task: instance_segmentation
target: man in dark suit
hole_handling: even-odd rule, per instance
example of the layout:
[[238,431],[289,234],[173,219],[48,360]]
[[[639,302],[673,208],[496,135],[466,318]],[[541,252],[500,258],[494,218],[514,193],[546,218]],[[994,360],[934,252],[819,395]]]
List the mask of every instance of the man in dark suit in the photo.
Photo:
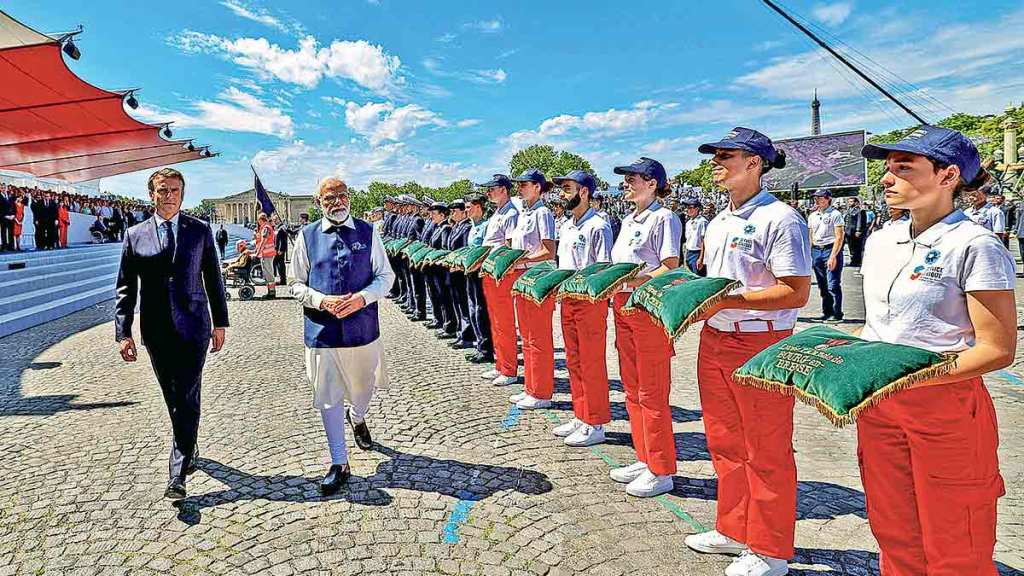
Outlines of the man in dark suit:
[[[454,349],[472,348],[475,338],[469,314],[469,305],[466,278],[464,272],[452,271],[446,274],[453,302],[453,307],[458,322],[457,339],[448,346]],[[466,214],[466,203],[460,199],[449,203],[448,207],[451,214],[452,230],[445,248],[452,251],[465,247],[468,242],[471,223]]]
[[199,419],[201,378],[207,351],[218,352],[224,344],[228,315],[220,265],[211,230],[205,222],[179,212],[185,187],[183,176],[176,170],[165,168],[150,176],[148,186],[155,208],[154,216],[129,229],[126,235],[116,287],[115,328],[122,358],[129,363],[137,360],[137,353],[132,330],[137,296],[141,287],[141,336],[164,396],[173,429],[173,439],[169,460],[169,482],[164,496],[177,500],[186,497],[185,476],[195,470]]
[[215,238],[221,260],[226,258],[226,250],[228,242],[228,234],[222,223],[216,233]]
[[288,287],[286,268],[287,255],[289,242],[289,231],[287,226],[283,224],[278,214],[274,213],[271,219],[275,229],[275,234],[274,239],[276,254],[273,261],[273,269],[279,278],[279,284],[284,287]]
[[866,211],[862,209],[860,199],[856,197],[852,197],[848,199],[848,209],[845,217],[846,243],[849,247],[850,253],[850,267],[861,267],[864,245],[867,235],[867,218]]
[[6,183],[0,186],[0,250],[5,251],[10,251],[14,249],[14,218],[16,210],[15,202],[14,198],[8,190]]

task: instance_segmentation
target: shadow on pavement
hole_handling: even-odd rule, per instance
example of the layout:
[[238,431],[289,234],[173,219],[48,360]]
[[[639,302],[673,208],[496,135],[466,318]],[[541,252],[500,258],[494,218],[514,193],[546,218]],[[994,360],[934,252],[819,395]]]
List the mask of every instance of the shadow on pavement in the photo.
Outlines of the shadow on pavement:
[[553,489],[546,475],[528,469],[468,463],[400,452],[376,443],[372,450],[391,458],[378,464],[374,474],[364,477],[355,475],[360,472],[357,468],[346,486],[332,496],[324,496],[319,493],[319,478],[293,475],[277,475],[263,476],[249,473],[206,458],[200,458],[197,463],[199,469],[218,481],[228,485],[227,489],[206,494],[190,496],[178,504],[178,519],[193,526],[201,521],[202,509],[237,501],[261,499],[274,501],[299,502],[342,500],[369,506],[387,506],[394,498],[383,489],[396,488],[436,493],[465,500],[482,500],[499,492],[512,490],[527,494],[544,494]]
[[[790,569],[789,574],[793,576],[818,576],[824,574],[840,574],[852,576],[874,576],[879,574],[879,553],[860,550],[837,550],[797,548],[791,564],[802,564],[815,566],[812,568]],[[1024,576],[1024,571],[996,562],[997,570],[1001,576]]]
[[[819,519],[828,520],[851,514],[866,520],[865,496],[860,491],[832,483],[813,481],[799,481],[797,485],[797,520]],[[717,478],[704,479],[675,476],[675,489],[670,493],[679,497],[717,501]]]
[[[671,406],[672,416],[672,421],[676,423],[681,423],[699,421],[702,417],[701,411],[697,410],[692,410]],[[629,421],[628,413],[624,402],[610,402],[611,416],[613,421]],[[571,412],[573,409],[571,401],[552,401],[551,410],[557,410]],[[606,433],[609,435],[614,433]]]

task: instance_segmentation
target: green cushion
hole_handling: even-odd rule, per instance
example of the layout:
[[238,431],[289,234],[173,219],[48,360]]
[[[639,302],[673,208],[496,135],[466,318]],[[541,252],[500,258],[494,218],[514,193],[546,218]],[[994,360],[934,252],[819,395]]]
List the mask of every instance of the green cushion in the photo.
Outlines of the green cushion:
[[481,268],[481,272],[492,277],[496,282],[500,282],[505,275],[526,255],[526,250],[514,249],[504,246],[500,246],[491,251],[483,263]]
[[855,420],[859,413],[887,397],[914,384],[949,373],[956,361],[956,354],[941,354],[903,345],[865,341],[830,327],[816,326],[800,332],[763,350],[734,372],[733,378],[735,382],[792,395],[814,407],[835,425],[840,427]]
[[438,259],[435,263],[453,271],[459,271],[455,266],[464,253],[464,251],[467,247],[449,251],[443,258]]
[[411,257],[413,253],[428,246],[422,242],[417,240],[413,240],[400,250],[401,254],[407,257]]
[[566,298],[576,299],[594,302],[607,299],[620,289],[622,284],[636,276],[642,269],[644,265],[629,263],[595,263],[582,269],[561,284],[557,296],[559,300]]
[[458,267],[468,273],[478,272],[491,250],[491,246],[474,246],[467,250],[459,262]]
[[385,248],[387,253],[392,256],[396,255],[399,251],[411,242],[411,240],[406,238],[399,238],[390,240],[385,244]]
[[704,278],[680,267],[647,281],[635,290],[623,308],[624,313],[641,310],[649,314],[655,322],[664,328],[670,339],[678,338],[701,315],[716,304],[732,290],[741,285],[738,281],[721,278]]
[[423,260],[423,265],[437,265],[440,259],[442,259],[452,252],[446,249],[436,249],[431,251],[426,254]]
[[553,295],[562,282],[575,274],[575,270],[567,270],[557,269],[553,262],[545,261],[525,271],[515,282],[512,287],[512,295],[518,295],[536,304],[540,304],[549,297]]
[[410,261],[412,265],[418,267],[423,265],[428,254],[432,253],[434,249],[428,245],[424,245],[423,247],[410,254]]

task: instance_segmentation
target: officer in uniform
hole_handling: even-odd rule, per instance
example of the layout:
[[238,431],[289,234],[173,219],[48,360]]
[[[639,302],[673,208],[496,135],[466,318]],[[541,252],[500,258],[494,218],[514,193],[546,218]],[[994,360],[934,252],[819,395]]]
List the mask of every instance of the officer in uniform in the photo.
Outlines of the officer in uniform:
[[[406,261],[403,266],[409,288],[405,307],[409,317],[415,321],[426,321],[426,291],[423,276]],[[406,208],[409,220],[404,235],[412,240],[423,241],[423,233],[426,229],[426,222],[417,214],[421,203],[411,196],[405,195]]]
[[[456,334],[458,338],[449,345],[454,349],[472,348],[475,337],[469,315],[469,306],[466,275],[462,272],[456,271],[446,273],[458,326]],[[452,227],[447,244],[444,248],[451,250],[457,250],[467,245],[472,224],[467,216],[465,202],[461,200],[455,200],[448,205]]]
[[[430,266],[423,269],[428,283],[428,292],[435,321],[426,326],[439,330],[434,334],[440,339],[455,339],[458,323],[450,293],[446,270],[439,266]],[[448,242],[451,232],[451,226],[448,221],[449,210],[446,204],[439,202],[434,202],[430,208],[430,216],[435,227],[430,236],[429,245],[434,249],[444,249]]]

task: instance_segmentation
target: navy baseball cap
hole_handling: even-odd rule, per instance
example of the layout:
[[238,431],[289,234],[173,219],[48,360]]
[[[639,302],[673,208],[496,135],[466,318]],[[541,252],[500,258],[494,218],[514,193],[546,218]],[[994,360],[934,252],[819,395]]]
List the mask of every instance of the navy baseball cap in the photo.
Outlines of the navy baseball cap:
[[477,185],[484,188],[488,188],[496,186],[500,186],[504,187],[508,190],[511,190],[513,186],[511,179],[507,175],[501,174],[494,174],[491,180],[487,182]]
[[512,180],[516,182],[532,182],[541,185],[543,188],[549,184],[543,172],[535,168],[531,168],[526,170],[525,170],[517,177]]
[[637,174],[657,181],[659,190],[665,188],[667,184],[667,175],[664,166],[656,160],[642,156],[638,161],[626,166],[619,166],[614,168],[614,173],[622,175],[631,174]]
[[454,200],[447,205],[450,210],[466,210],[466,205],[463,200]]
[[553,177],[552,180],[557,186],[566,181],[574,181],[582,187],[586,187],[589,191],[592,197],[597,194],[596,185],[596,181],[593,175],[581,170],[574,170],[564,176],[558,177]]
[[719,149],[742,150],[759,156],[772,167],[780,167],[775,165],[779,158],[779,154],[770,138],[755,130],[742,127],[735,127],[721,141],[702,144],[697,150],[703,154],[714,154]]
[[885,160],[890,152],[899,151],[920,155],[945,164],[958,165],[961,177],[966,182],[971,182],[981,170],[981,162],[977,148],[968,138],[958,131],[930,125],[922,125],[898,142],[891,144],[868,144],[861,151],[863,157],[876,160]]
[[685,206],[700,207],[701,203],[699,199],[691,197],[685,197],[680,200],[680,203]]
[[831,191],[827,189],[819,189],[814,191],[811,195],[812,197],[816,197],[831,198],[832,196]]
[[430,205],[430,210],[434,211],[445,212],[448,210],[448,205],[444,203],[440,202],[435,202]]

